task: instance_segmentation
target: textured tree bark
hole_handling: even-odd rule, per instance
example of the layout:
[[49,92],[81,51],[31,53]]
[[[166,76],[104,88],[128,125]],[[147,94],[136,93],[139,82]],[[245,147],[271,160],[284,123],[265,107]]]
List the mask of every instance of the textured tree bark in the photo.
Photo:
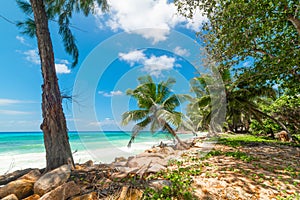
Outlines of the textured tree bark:
[[164,122],[164,125],[170,134],[173,135],[180,145],[186,149],[188,148],[187,144],[186,144],[182,141],[181,140],[172,128],[167,122]]
[[53,48],[48,26],[48,20],[43,0],[30,0],[34,16],[38,46],[41,63],[41,67],[43,80],[42,91],[42,109],[43,121],[41,125],[41,128],[44,134],[44,141],[46,152],[46,171],[54,169],[64,164],[70,164],[74,167],[74,163],[68,137],[66,122],[62,107],[62,100],[58,84],[55,67]]
[[292,23],[296,29],[298,33],[299,37],[300,35],[300,20],[297,18],[291,15],[288,17],[288,19],[291,23],[292,21]]

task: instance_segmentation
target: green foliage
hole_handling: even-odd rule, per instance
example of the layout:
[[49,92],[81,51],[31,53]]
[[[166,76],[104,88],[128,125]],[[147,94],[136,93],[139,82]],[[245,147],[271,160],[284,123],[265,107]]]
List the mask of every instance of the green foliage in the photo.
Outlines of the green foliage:
[[200,171],[194,168],[182,168],[178,166],[179,167],[175,170],[164,172],[159,173],[154,177],[151,178],[157,178],[159,177],[164,179],[170,181],[170,186],[165,186],[160,190],[156,190],[152,188],[147,188],[144,192],[143,199],[156,199],[154,200],[163,199],[179,199],[190,200],[197,199],[192,195],[193,189],[194,188],[191,188],[192,181],[193,181],[191,176],[193,175],[197,175],[201,172]]
[[209,152],[203,159],[206,159],[210,157],[224,155],[229,157],[233,157],[237,159],[241,160],[245,162],[250,162],[254,160],[258,160],[256,158],[250,155],[247,155],[246,153],[238,151],[236,151],[230,152],[232,151],[227,152],[223,152],[218,150],[213,150]]
[[260,86],[277,84],[280,88],[288,88],[291,94],[299,93],[299,84],[300,79],[299,68],[300,45],[299,41],[300,31],[300,15],[299,2],[294,0],[279,0],[271,1],[267,0],[251,1],[246,1],[242,0],[232,1],[210,0],[212,1],[200,0],[188,0],[182,1],[176,0],[178,11],[186,17],[192,17],[196,9],[200,9],[207,17],[208,19],[204,24],[201,31],[197,34],[205,41],[206,49],[216,63],[221,68],[231,68],[235,66],[239,66],[236,70],[240,80],[246,81],[252,85]]
[[[291,131],[291,134],[295,134],[300,133],[300,99],[299,95],[289,96],[291,95],[284,95],[276,99],[272,104],[266,105],[260,105],[261,109],[265,112],[270,113],[270,115],[274,116],[283,123],[284,123],[287,128]],[[256,134],[268,133],[272,132],[276,133],[282,130],[282,128],[272,121],[268,119],[265,119],[260,122],[256,121],[252,121],[251,125],[251,131]]]
[[241,160],[245,162],[250,162],[254,160],[257,160],[253,157],[254,156],[248,155],[246,153],[238,151],[234,151],[236,152],[226,152],[224,155],[226,156],[233,157],[237,159]]
[[170,181],[170,185],[166,186],[159,190],[152,188],[146,188],[145,193],[144,191],[143,199],[182,199],[189,200],[198,199],[193,195],[194,189],[192,186],[193,180],[192,176],[199,176],[202,172],[202,168],[204,164],[201,162],[206,158],[200,157],[193,157],[187,154],[181,156],[184,159],[178,160],[169,160],[168,164],[172,169],[169,168],[167,171],[162,171],[155,174],[149,177],[148,176],[148,180],[165,180]]
[[275,140],[269,139],[264,137],[251,135],[244,134],[234,135],[225,135],[225,134],[221,137],[217,139],[218,143],[233,147],[237,147],[249,144],[262,143],[269,143],[278,142]]
[[[225,128],[233,132],[248,132],[250,123],[252,119],[256,119],[259,123],[264,118],[269,118],[278,123],[275,119],[268,115],[267,112],[263,112],[258,108],[258,104],[265,105],[265,98],[275,98],[276,94],[274,89],[266,86],[260,87],[249,86],[245,83],[242,83],[232,78],[228,69],[225,69],[220,72],[223,79],[226,98],[227,103],[226,110],[226,121]],[[209,129],[211,125],[211,119],[219,112],[218,108],[222,107],[221,101],[213,106],[212,99],[216,98],[220,98],[220,93],[215,94],[210,92],[210,88],[214,86],[211,82],[214,78],[209,75],[202,75],[199,77],[192,79],[191,83],[192,91],[194,91],[196,95],[195,99],[189,100],[192,102],[188,105],[187,114],[194,123],[195,129],[198,130]]]
[[[73,61],[72,66],[74,67],[78,62],[78,58],[79,54],[75,38],[72,32],[70,27],[73,27],[70,21],[74,12],[82,11],[86,17],[89,13],[94,12],[95,8],[94,0],[59,0],[61,1],[45,0],[44,3],[48,19],[52,21],[57,22],[59,26],[59,33],[62,37],[63,44],[65,48],[65,51],[73,57]],[[22,0],[16,0],[17,3],[21,10],[29,16],[25,21],[19,22],[18,21],[17,26],[22,30],[21,33],[34,37],[36,28],[33,16],[31,5],[28,1]],[[96,0],[98,5],[103,11],[107,11],[108,5],[106,0]]]
[[144,76],[138,78],[140,84],[134,89],[129,89],[126,93],[136,100],[137,104],[140,109],[136,110],[128,111],[122,114],[122,124],[127,125],[131,121],[137,122],[133,129],[131,138],[128,144],[129,147],[135,138],[140,132],[142,130],[148,126],[150,126],[151,133],[161,129],[167,131],[178,140],[179,140],[173,128],[173,127],[177,128],[182,125],[188,127],[188,123],[184,120],[185,116],[181,113],[174,110],[180,105],[180,101],[177,95],[173,94],[171,91],[171,87],[175,84],[175,80],[171,78],[165,81],[156,84],[150,76]]
[[282,197],[278,196],[275,198],[278,200],[300,200],[300,193],[296,192],[295,194],[290,195],[286,197]]

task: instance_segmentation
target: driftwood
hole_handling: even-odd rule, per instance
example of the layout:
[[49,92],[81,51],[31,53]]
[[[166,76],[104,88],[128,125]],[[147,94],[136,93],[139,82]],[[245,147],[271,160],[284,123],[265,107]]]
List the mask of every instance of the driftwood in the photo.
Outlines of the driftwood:
[[5,185],[12,181],[13,181],[28,173],[33,170],[34,170],[36,169],[29,168],[27,169],[14,171],[14,172],[8,174],[0,175],[0,185]]

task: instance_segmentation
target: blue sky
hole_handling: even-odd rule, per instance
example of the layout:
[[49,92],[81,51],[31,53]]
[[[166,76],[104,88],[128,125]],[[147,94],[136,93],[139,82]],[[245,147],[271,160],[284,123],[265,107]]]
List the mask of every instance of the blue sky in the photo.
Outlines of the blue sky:
[[[122,1],[114,0],[109,0],[110,13],[102,13],[98,8],[95,14],[88,17],[78,14],[74,15],[72,22],[73,28],[80,54],[79,63],[75,68],[71,68],[72,58],[65,53],[60,37],[57,33],[57,27],[54,22],[50,22],[50,30],[54,48],[56,68],[61,91],[74,96],[74,102],[63,101],[63,104],[69,130],[129,130],[131,126],[125,127],[120,127],[120,115],[127,110],[135,108],[134,104],[125,93],[128,88],[133,88],[137,86],[137,77],[148,74],[154,77],[155,81],[165,80],[170,76],[176,78],[177,82],[173,89],[175,93],[189,93],[189,81],[197,72],[196,68],[201,68],[200,58],[201,54],[199,41],[194,37],[205,17],[197,12],[194,19],[188,20],[176,14],[176,8],[173,3],[166,0],[126,0]],[[1,58],[0,75],[0,131],[40,131],[39,126],[42,120],[41,113],[41,89],[42,81],[36,40],[21,34],[18,28],[13,23],[17,21],[22,21],[26,17],[13,1],[5,1],[0,8],[1,43],[0,54]]]

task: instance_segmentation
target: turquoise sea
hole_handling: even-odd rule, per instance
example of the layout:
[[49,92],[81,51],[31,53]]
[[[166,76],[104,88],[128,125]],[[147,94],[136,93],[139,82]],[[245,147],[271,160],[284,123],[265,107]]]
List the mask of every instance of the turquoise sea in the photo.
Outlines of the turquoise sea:
[[[173,143],[173,139],[168,134],[160,132],[153,134],[149,132],[141,132],[137,137],[131,148],[127,148],[127,144],[130,138],[130,132],[116,131],[105,131],[103,132],[69,132],[69,139],[75,162],[80,163],[84,162],[88,160],[92,160],[96,163],[105,163],[112,162],[115,157],[121,157],[119,156],[127,157],[141,152],[158,144],[162,141],[166,143]],[[0,174],[10,172],[18,169],[22,169],[30,167],[34,168],[36,167],[40,168],[45,166],[45,153],[43,141],[43,134],[40,132],[0,132]],[[191,134],[179,134],[180,138],[185,139],[193,137]]]

